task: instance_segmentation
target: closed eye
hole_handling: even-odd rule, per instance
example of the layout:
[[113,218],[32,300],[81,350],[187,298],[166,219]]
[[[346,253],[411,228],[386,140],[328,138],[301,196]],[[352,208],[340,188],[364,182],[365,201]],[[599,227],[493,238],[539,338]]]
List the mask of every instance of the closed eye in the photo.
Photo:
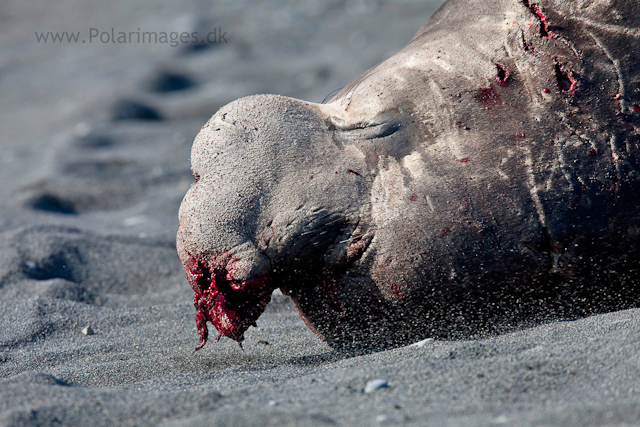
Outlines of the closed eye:
[[381,121],[373,120],[363,123],[348,123],[340,119],[333,117],[330,118],[331,126],[335,131],[337,136],[344,140],[368,140],[386,137],[392,135],[401,128],[401,123],[396,120]]

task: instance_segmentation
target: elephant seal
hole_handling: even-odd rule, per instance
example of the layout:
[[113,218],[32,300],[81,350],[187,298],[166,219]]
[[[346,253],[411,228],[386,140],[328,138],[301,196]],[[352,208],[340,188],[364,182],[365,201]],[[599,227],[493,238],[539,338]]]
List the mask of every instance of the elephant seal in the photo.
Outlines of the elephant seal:
[[533,319],[579,316],[638,305],[640,297],[640,2],[605,0],[495,0],[448,0],[402,50],[355,80],[325,105],[280,96],[262,95],[239,99],[220,109],[199,132],[193,145],[191,160],[195,179],[180,208],[177,249],[192,288],[201,348],[207,340],[207,321],[220,333],[241,343],[246,329],[255,324],[277,287],[290,296],[308,326],[331,345],[344,348],[396,346],[427,336],[455,338],[508,329]]

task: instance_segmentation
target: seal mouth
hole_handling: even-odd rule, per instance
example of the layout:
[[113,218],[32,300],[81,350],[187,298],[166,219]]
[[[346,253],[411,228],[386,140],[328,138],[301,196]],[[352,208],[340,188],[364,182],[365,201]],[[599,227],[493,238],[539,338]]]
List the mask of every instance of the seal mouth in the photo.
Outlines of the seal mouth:
[[223,266],[218,266],[208,262],[203,258],[188,254],[188,259],[185,265],[188,280],[195,293],[194,300],[194,305],[196,312],[195,318],[200,339],[196,351],[203,347],[207,342],[208,334],[207,322],[212,323],[218,332],[217,340],[223,335],[240,343],[244,340],[244,332],[251,326],[257,326],[256,321],[264,311],[271,298],[271,294],[277,288],[270,285],[267,275],[256,276],[242,281],[234,279],[232,272],[234,263],[238,260],[232,260]]

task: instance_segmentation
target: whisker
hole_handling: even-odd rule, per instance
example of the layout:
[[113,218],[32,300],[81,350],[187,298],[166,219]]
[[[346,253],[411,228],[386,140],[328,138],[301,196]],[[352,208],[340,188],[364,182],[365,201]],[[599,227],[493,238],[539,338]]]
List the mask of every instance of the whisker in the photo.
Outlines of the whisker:
[[326,97],[322,100],[321,104],[323,104],[330,99],[341,90],[344,89],[344,86],[337,89],[335,89],[325,96]]

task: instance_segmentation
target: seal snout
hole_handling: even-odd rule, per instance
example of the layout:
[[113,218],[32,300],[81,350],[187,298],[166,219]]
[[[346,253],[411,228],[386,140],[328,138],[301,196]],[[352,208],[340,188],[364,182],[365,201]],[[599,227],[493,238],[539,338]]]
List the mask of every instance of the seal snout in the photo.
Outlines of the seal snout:
[[212,323],[219,333],[218,338],[223,335],[228,337],[240,343],[244,338],[244,332],[251,326],[256,326],[256,321],[271,300],[271,294],[275,288],[271,286],[267,274],[258,274],[246,277],[237,276],[233,273],[240,270],[237,267],[241,260],[227,257],[221,257],[225,262],[216,261],[189,254],[184,265],[188,280],[195,293],[194,300],[194,305],[196,312],[195,318],[200,340],[197,350],[203,347],[208,338],[207,322]]

